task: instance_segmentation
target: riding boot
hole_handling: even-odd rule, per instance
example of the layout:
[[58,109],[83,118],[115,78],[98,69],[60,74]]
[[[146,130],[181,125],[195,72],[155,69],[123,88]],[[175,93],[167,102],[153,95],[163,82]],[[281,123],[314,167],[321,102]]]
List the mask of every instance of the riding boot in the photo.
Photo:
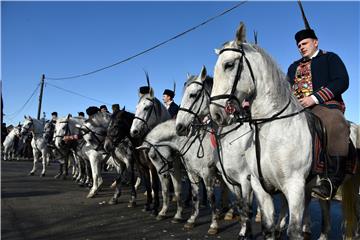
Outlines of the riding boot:
[[336,194],[338,188],[342,183],[343,180],[345,176],[345,172],[346,158],[348,157],[338,156],[330,156],[328,160],[328,170],[327,168],[328,173],[327,176],[322,177],[321,181],[320,179],[320,184],[312,188],[312,196],[324,200],[329,200],[333,198]]

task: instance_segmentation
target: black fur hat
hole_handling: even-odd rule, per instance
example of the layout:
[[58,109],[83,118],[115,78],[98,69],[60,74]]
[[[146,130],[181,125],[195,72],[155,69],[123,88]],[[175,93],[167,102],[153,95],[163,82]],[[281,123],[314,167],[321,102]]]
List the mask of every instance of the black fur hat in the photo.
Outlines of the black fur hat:
[[172,98],[174,98],[175,94],[174,91],[173,91],[169,89],[165,89],[163,93],[165,96],[165,94],[171,97]]
[[97,107],[95,106],[91,106],[86,109],[86,113],[90,116],[98,112],[99,111],[101,110]]
[[315,30],[309,29],[305,29],[298,31],[295,35],[295,39],[297,44],[304,39],[308,38],[317,39],[318,39],[314,31]]
[[142,94],[146,94],[150,92],[150,87],[148,86],[143,86],[139,88],[139,93]]

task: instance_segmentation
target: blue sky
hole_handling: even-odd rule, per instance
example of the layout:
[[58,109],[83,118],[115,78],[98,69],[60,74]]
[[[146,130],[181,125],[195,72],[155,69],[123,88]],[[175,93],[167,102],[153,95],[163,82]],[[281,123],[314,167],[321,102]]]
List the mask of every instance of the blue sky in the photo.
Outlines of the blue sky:
[[[24,114],[36,117],[39,89],[25,107],[18,112],[40,82],[41,75],[56,78],[86,73],[114,63],[138,53],[178,34],[212,17],[233,6],[239,2],[52,2],[1,2],[2,90],[5,116],[4,121],[8,124],[22,122]],[[217,57],[213,50],[223,43],[234,38],[235,31],[240,21],[244,21],[247,26],[248,40],[253,41],[253,30],[258,31],[258,42],[277,62],[285,73],[289,64],[300,57],[294,41],[294,33],[304,27],[297,2],[267,2],[249,1],[233,11],[175,40],[130,61],[97,73],[79,78],[60,81],[46,80],[42,109],[48,117],[52,111],[57,111],[61,117],[69,113],[75,114],[79,111],[84,111],[88,106],[95,105],[118,103],[133,112],[138,99],[137,88],[146,84],[143,68],[149,72],[151,83],[155,90],[155,95],[161,99],[164,88],[172,88],[175,80],[177,85],[176,103],[181,101],[182,87],[188,73],[197,75],[204,64],[211,76]],[[321,49],[337,53],[345,63],[350,77],[350,87],[343,96],[347,107],[346,116],[352,122],[360,123],[359,74],[359,2],[316,2],[304,1],[303,5],[312,28],[316,31]],[[69,93],[58,88],[70,90],[81,95],[100,100],[98,102]]]

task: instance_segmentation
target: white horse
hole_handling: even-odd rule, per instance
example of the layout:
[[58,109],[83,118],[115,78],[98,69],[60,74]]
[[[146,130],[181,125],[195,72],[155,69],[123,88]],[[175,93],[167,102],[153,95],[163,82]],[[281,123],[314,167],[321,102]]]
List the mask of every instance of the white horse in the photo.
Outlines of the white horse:
[[96,189],[95,183],[87,196],[88,199],[94,197],[102,183],[101,170],[102,164],[105,164],[107,160],[112,156],[104,151],[104,143],[111,117],[110,113],[102,112],[97,112],[90,117],[81,125],[76,126],[81,130],[81,134],[83,138],[86,142],[86,148],[85,152],[90,163],[92,174],[93,182],[99,184]]
[[[251,170],[251,184],[260,205],[262,213],[263,231],[266,239],[274,239],[274,208],[271,193],[277,190],[281,191],[286,197],[289,208],[289,223],[287,233],[291,239],[302,239],[301,227],[305,208],[305,197],[309,200],[309,191],[305,192],[306,180],[311,173],[312,155],[312,136],[303,109],[291,92],[289,84],[286,80],[284,75],[270,56],[257,46],[245,42],[245,28],[242,23],[237,31],[235,41],[227,42],[219,52],[219,56],[214,70],[214,85],[211,95],[212,101],[210,107],[210,112],[213,118],[218,124],[227,125],[233,122],[243,111],[243,101],[249,101],[251,118],[246,120],[240,116],[240,121],[248,121],[254,129],[254,136],[250,145],[243,149],[235,149],[239,152],[245,152],[245,157]],[[311,182],[306,186],[311,188]]]
[[101,169],[100,164],[105,156],[99,153],[91,147],[78,141],[81,135],[79,127],[85,123],[85,119],[73,117],[69,115],[67,117],[61,118],[57,120],[55,128],[55,144],[57,148],[61,149],[65,146],[70,148],[73,153],[74,158],[80,161],[79,157],[83,158],[87,157],[91,164],[92,175],[93,179],[93,184],[86,198],[93,198],[101,186],[103,182],[100,172]]
[[[207,141],[203,148],[209,150],[203,154],[210,156],[209,164],[214,164],[221,173],[224,181],[228,187],[237,197],[241,204],[241,229],[238,235],[238,239],[245,239],[251,235],[251,210],[253,199],[252,191],[249,179],[250,171],[243,156],[234,156],[234,149],[241,148],[249,144],[249,140],[252,134],[248,129],[240,128],[238,123],[225,128],[224,127],[223,132],[228,132],[228,134],[224,135],[216,140],[213,135],[213,144],[217,146],[217,150],[213,153],[212,149],[208,149],[210,144],[210,135],[208,132],[204,137]],[[206,76],[206,69],[204,66],[198,77],[192,77],[186,82],[185,89],[181,104],[181,107],[176,120],[176,130],[179,135],[186,135],[190,133],[195,124],[201,124],[209,114],[210,95],[213,85],[213,81]],[[228,163],[229,159],[238,159],[230,165]],[[210,227],[217,228],[217,223],[213,223]],[[239,139],[237,135],[243,136]]]
[[4,149],[3,157],[4,156],[3,160],[11,160],[15,151],[15,140],[20,137],[21,126],[15,126],[6,137],[3,143]]
[[31,116],[26,117],[25,115],[25,119],[23,123],[21,131],[21,135],[24,135],[30,132],[31,132],[33,137],[31,143],[31,147],[32,145],[34,159],[33,163],[33,167],[29,174],[30,175],[34,175],[35,171],[36,171],[37,165],[36,163],[39,161],[41,155],[42,161],[42,167],[43,165],[42,171],[40,177],[41,177],[45,176],[46,166],[49,162],[49,151],[46,140],[45,140],[43,135],[44,131],[44,125],[45,125],[44,121],[43,121],[29,117]]
[[[140,96],[138,103],[136,107],[136,111],[135,115],[130,131],[130,135],[135,138],[142,138],[148,133],[157,125],[172,118],[164,105],[154,96],[154,91],[151,87],[148,94],[146,93]],[[160,169],[156,169],[157,163],[150,160],[151,164],[150,171],[151,169],[152,184],[154,184],[154,180],[156,181],[160,181],[162,188],[162,194],[164,199],[162,208],[157,217],[158,220],[163,219],[166,214],[168,207],[168,192],[165,191],[168,189],[168,176],[163,174],[158,174]],[[181,196],[181,177],[180,168],[176,169],[174,173],[169,173],[173,181],[174,188],[174,192],[177,203],[177,213],[172,221],[177,221],[181,219],[182,209],[183,211]],[[153,188],[155,195],[158,195],[158,193]],[[155,196],[155,200],[157,197]]]

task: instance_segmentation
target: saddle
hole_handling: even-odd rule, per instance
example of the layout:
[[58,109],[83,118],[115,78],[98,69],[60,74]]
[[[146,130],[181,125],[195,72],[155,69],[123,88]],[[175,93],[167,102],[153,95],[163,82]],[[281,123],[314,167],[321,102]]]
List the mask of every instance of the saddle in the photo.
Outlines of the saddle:
[[[326,168],[327,164],[326,163],[328,156],[326,151],[327,147],[327,139],[326,130],[322,123],[320,118],[318,117],[308,109],[306,109],[305,112],[309,128],[312,136],[313,146],[312,173],[314,175],[322,174],[326,172]],[[349,138],[349,152],[347,160],[346,158],[346,163],[345,174],[355,174],[358,165],[357,160],[357,156],[356,149],[350,138]]]

